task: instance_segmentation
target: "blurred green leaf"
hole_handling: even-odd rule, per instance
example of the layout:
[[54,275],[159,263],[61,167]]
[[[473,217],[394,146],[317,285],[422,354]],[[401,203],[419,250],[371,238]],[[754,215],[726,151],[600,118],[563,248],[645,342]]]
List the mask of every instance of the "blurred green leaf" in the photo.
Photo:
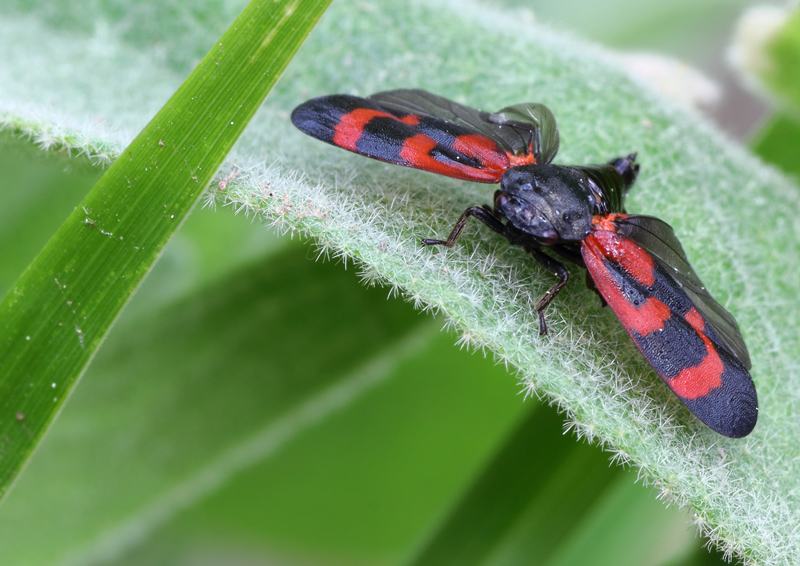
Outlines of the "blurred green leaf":
[[781,111],[786,117],[800,122],[800,83],[798,77],[800,66],[800,12],[795,5],[784,5],[758,4],[743,13],[740,17],[729,50],[729,60],[755,92],[773,103],[779,103],[783,107]]
[[708,0],[704,2],[694,2],[690,0],[675,0],[668,2],[641,2],[637,0],[606,0],[602,2],[588,2],[581,0],[562,0],[558,2],[543,0],[498,0],[505,5],[530,7],[536,20],[551,23],[559,28],[577,31],[583,37],[617,48],[670,54],[697,66],[708,67],[720,57],[720,47],[729,37],[731,28],[742,9],[749,4],[753,4],[753,0]]
[[596,564],[655,564],[692,546],[691,536],[673,513],[651,513],[655,502],[633,485],[633,475],[619,467],[609,465],[608,455],[595,447],[575,442],[562,434],[562,419],[545,408],[533,407],[445,522],[409,565],[508,565],[528,563],[533,555],[539,565]]
[[800,177],[800,162],[797,158],[798,148],[800,148],[800,122],[787,115],[778,114],[771,119],[758,133],[752,143],[753,150],[766,161],[778,167],[786,173],[795,177]]
[[20,274],[58,228],[65,218],[102,174],[102,169],[58,153],[44,153],[33,145],[6,132],[0,132],[0,195],[2,202],[0,209],[0,241],[3,245],[2,260],[0,264],[0,296],[5,294]]
[[764,68],[760,69],[760,78],[772,92],[789,105],[791,112],[800,119],[800,82],[797,77],[800,73],[800,10],[795,9],[787,15],[785,23],[769,41],[766,47],[769,64]]

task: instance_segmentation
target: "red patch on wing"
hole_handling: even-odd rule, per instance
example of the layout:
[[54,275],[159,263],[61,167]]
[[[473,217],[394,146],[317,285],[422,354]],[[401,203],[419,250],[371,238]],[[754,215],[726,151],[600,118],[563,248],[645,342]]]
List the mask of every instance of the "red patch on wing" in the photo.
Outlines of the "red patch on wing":
[[594,216],[592,222],[594,232],[590,235],[597,242],[602,254],[622,267],[641,284],[650,287],[654,282],[654,259],[648,252],[630,239],[618,236],[615,232],[617,226],[612,222],[618,218],[626,218],[622,215],[609,215],[607,216]]
[[699,334],[706,346],[707,355],[699,365],[681,370],[677,376],[667,381],[670,388],[680,397],[691,400],[703,397],[723,384],[721,377],[724,370],[724,365],[718,353],[711,342],[704,334]]
[[[405,140],[399,156],[412,167],[447,176],[464,180],[469,180],[481,182],[498,182],[506,168],[488,169],[481,169],[451,161],[440,161],[431,156],[431,151],[435,149],[438,144],[435,140],[425,134],[419,133]],[[506,156],[502,153],[495,152],[494,156]],[[480,155],[475,156],[480,160]],[[464,152],[471,156],[468,152]]]
[[419,124],[419,116],[413,115],[409,115],[399,118],[387,112],[366,108],[359,108],[341,116],[339,123],[335,126],[334,131],[333,143],[338,146],[348,150],[356,152],[356,145],[363,133],[364,127],[373,119],[379,117],[389,118],[406,124],[412,126]]
[[721,377],[724,371],[724,365],[716,349],[704,332],[705,322],[697,310],[693,308],[688,311],[684,317],[691,327],[696,330],[706,347],[707,355],[699,365],[683,369],[673,378],[668,381],[670,388],[680,397],[691,400],[703,397],[713,390],[723,385]]
[[697,310],[697,309],[693,307],[684,315],[685,320],[700,334],[704,334],[704,330],[706,325],[705,321]]
[[413,167],[423,169],[432,172],[447,175],[450,171],[450,166],[437,161],[430,156],[430,152],[437,146],[437,142],[425,134],[419,133],[405,140],[399,156]]
[[499,149],[495,141],[485,136],[478,134],[467,134],[456,137],[453,144],[453,149],[456,151],[477,159],[481,163],[484,168],[498,172],[500,175],[511,166],[507,154]]
[[[583,240],[581,248],[583,259],[599,292],[604,298],[628,331],[634,331],[643,336],[663,329],[665,321],[669,320],[671,316],[671,309],[660,300],[650,297],[640,305],[632,304],[623,294],[617,282],[604,263],[603,258],[608,258],[618,263],[627,270],[626,265],[622,262],[617,262],[615,253],[609,250],[608,244],[615,250],[620,242],[629,243],[615,234],[608,232],[594,232]],[[598,239],[600,234],[605,235]]]

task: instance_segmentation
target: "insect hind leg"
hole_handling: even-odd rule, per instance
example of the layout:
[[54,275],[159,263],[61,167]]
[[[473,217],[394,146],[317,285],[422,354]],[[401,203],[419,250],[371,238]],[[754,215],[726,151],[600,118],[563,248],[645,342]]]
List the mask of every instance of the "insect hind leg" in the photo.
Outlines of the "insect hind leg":
[[432,239],[422,239],[422,246],[442,245],[451,248],[458,240],[464,228],[469,217],[474,217],[494,231],[502,235],[506,236],[506,227],[493,213],[491,208],[487,205],[470,207],[460,216],[450,234],[446,240]]

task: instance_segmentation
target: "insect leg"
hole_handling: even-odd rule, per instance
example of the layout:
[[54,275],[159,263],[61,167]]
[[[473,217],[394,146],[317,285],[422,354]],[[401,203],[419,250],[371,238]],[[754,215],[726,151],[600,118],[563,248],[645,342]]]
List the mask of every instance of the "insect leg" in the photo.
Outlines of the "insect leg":
[[586,275],[586,287],[597,294],[601,301],[601,306],[607,306],[607,302],[600,292],[595,283],[589,272],[587,270]]
[[547,334],[547,329],[544,315],[544,311],[550,303],[564,287],[567,283],[569,278],[569,273],[567,269],[563,264],[549,256],[537,248],[529,247],[526,246],[526,250],[542,265],[557,277],[559,280],[554,286],[549,289],[536,305],[536,309],[539,315],[540,333],[543,336]]
[[482,206],[474,206],[469,208],[461,215],[447,239],[448,240],[430,239],[422,239],[422,246],[444,245],[449,248],[453,246],[459,238],[464,228],[469,217],[474,217],[494,231],[502,235],[506,235],[506,227],[499,219],[495,217],[490,208],[486,205]]

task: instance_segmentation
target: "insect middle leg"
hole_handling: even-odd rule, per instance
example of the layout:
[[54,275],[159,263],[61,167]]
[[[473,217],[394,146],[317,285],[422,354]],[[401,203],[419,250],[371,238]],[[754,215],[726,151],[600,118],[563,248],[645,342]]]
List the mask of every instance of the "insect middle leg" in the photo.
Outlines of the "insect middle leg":
[[540,326],[539,333],[543,336],[547,334],[547,328],[544,315],[544,311],[547,307],[568,282],[569,278],[569,272],[564,265],[543,252],[537,248],[526,246],[526,250],[542,265],[557,277],[559,281],[549,289],[536,305],[536,309],[539,317],[539,322]]
[[600,292],[591,276],[587,270],[586,275],[586,287],[597,294],[601,301],[601,306],[603,307],[607,306],[607,302]]
[[432,239],[423,239],[421,244],[425,246],[442,245],[451,248],[459,238],[464,228],[469,217],[474,217],[494,231],[502,235],[506,235],[506,227],[493,213],[491,209],[487,204],[483,206],[474,206],[469,208],[460,216],[450,234],[446,240]]

